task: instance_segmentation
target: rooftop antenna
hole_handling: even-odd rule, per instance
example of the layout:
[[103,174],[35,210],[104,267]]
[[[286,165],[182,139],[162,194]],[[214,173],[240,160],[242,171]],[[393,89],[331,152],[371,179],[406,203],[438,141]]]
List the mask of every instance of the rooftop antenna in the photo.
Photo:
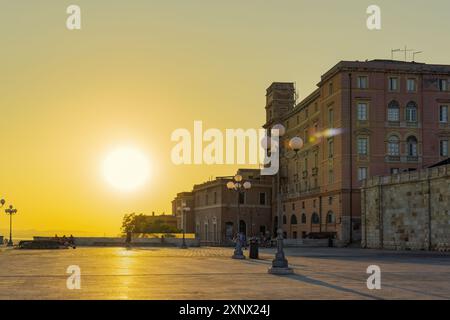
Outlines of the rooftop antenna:
[[413,62],[415,62],[415,57],[418,53],[419,54],[423,53],[423,51],[416,51],[414,52],[413,53]]
[[401,51],[401,49],[391,49],[391,60],[394,60],[394,53],[397,52]]
[[391,54],[392,58],[393,61],[393,56],[394,52],[404,52],[404,60],[406,63],[407,59],[407,53],[410,52],[414,52],[414,49],[408,49],[406,45],[404,48],[405,49],[395,49],[391,50]]

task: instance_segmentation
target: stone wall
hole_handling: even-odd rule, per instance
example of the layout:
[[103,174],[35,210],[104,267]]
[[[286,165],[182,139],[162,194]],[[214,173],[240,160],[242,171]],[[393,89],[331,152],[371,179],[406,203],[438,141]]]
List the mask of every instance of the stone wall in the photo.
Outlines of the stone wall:
[[396,175],[381,177],[374,177],[365,181],[363,186],[361,199],[362,207],[362,247],[369,248],[378,248],[402,250],[439,250],[446,251],[450,250],[450,165],[446,165],[429,169]]

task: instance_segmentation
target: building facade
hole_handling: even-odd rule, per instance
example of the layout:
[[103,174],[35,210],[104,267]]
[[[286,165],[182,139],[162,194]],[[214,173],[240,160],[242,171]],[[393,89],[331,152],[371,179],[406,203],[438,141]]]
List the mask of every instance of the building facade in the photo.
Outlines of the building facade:
[[192,192],[182,192],[177,194],[176,198],[172,202],[172,213],[176,218],[177,224],[177,228],[181,230],[185,229],[185,233],[195,233],[195,226],[194,203],[194,197]]
[[[338,240],[347,242],[361,239],[361,182],[369,177],[415,170],[426,167],[448,157],[448,145],[450,138],[449,108],[450,104],[450,66],[386,60],[374,60],[363,62],[341,61],[322,76],[317,89],[300,103],[296,103],[296,91],[293,83],[273,83],[266,91],[266,129],[280,122],[287,130],[282,142],[282,154],[290,138],[298,136],[304,140],[305,147],[293,159],[281,159],[281,177],[283,228],[286,238],[306,237],[312,233],[333,232]],[[273,227],[277,224],[277,207],[273,206]]]
[[408,249],[415,250],[435,250],[450,251],[450,164],[429,169],[388,176],[370,178],[364,181],[362,192],[362,247],[367,248],[391,249],[402,250]]
[[[190,191],[192,204],[191,209],[193,216],[195,227],[194,227],[196,235],[200,240],[202,244],[211,245],[228,245],[233,243],[233,239],[237,232],[237,225],[240,224],[240,230],[248,237],[265,235],[270,232],[272,211],[271,206],[272,178],[267,176],[260,176],[260,169],[241,169],[237,172],[242,176],[244,181],[250,181],[251,187],[242,197],[238,197],[238,193],[227,188],[227,183],[233,180],[234,176],[222,177],[200,184],[194,186],[191,193]],[[174,201],[179,200],[179,195]],[[238,209],[238,200],[240,201]]]

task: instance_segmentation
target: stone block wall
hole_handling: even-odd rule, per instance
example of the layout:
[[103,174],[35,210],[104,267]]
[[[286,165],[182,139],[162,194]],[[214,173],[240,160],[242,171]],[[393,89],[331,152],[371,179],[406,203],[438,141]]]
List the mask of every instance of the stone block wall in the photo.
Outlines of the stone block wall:
[[362,246],[366,248],[377,248],[401,250],[439,250],[446,251],[450,250],[450,164],[430,169],[384,177],[376,177],[366,180],[362,188],[361,202],[362,206]]

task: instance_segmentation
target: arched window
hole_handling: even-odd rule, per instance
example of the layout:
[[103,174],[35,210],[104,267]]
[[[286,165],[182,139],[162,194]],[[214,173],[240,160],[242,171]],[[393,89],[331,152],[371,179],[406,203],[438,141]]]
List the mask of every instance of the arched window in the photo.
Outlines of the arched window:
[[292,215],[290,221],[291,225],[297,225],[297,219],[295,215]]
[[409,122],[417,122],[417,107],[416,103],[411,101],[411,102],[408,103],[406,109],[406,121]]
[[320,223],[320,219],[318,214],[315,211],[312,215],[311,220],[312,224],[318,224]]
[[388,155],[393,156],[398,156],[400,153],[399,143],[399,139],[397,136],[393,135],[389,137],[388,142],[388,148],[387,146],[388,151]]
[[394,100],[395,101],[391,101],[388,106],[388,111],[387,115],[388,117],[388,121],[400,121],[400,109],[399,104],[398,102]]
[[335,223],[336,219],[335,221],[335,213],[334,215],[333,211],[329,210],[331,211],[328,211],[327,216],[327,222],[328,224],[332,224]]
[[411,136],[407,138],[407,148],[408,156],[417,156],[417,138],[413,136]]
[[287,224],[287,220],[286,215],[283,215],[282,220],[283,224]]
[[301,219],[301,223],[304,224],[308,223],[307,222],[306,214],[304,213],[302,213]]

